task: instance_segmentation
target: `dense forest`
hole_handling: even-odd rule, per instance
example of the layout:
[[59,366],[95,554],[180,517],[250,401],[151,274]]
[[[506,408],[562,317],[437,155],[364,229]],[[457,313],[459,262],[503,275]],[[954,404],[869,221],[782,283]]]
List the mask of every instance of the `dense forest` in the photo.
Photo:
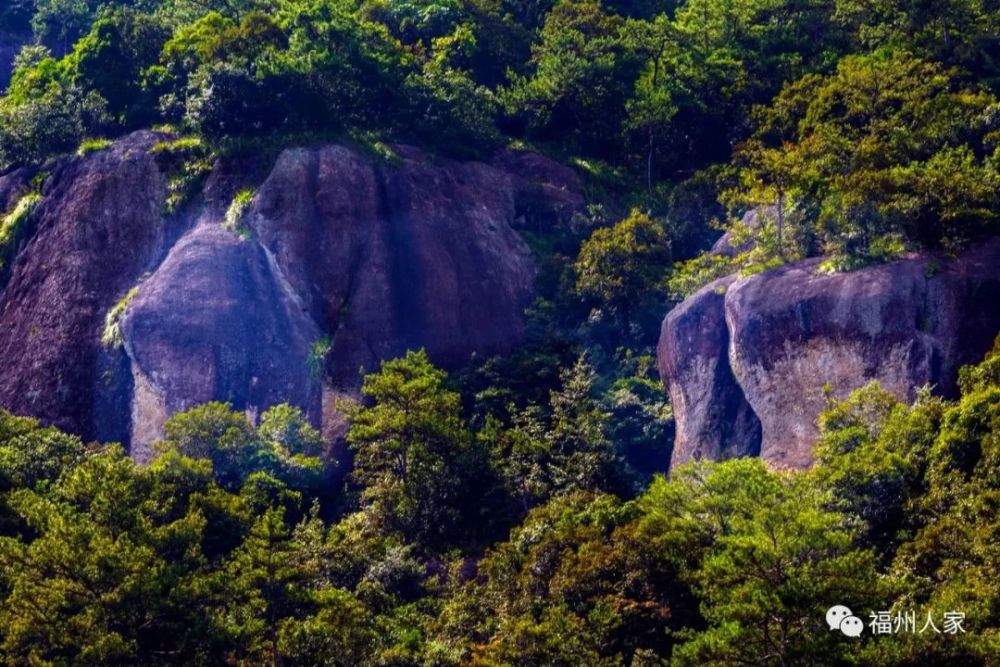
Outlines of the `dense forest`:
[[[566,224],[521,231],[538,262],[537,298],[528,312],[527,343],[510,355],[479,358],[446,374],[418,349],[364,374],[360,401],[347,404],[346,444],[336,455],[300,409],[281,403],[254,419],[220,401],[171,415],[151,464],[138,464],[116,443],[93,443],[0,409],[0,660],[9,665],[260,664],[283,665],[991,665],[1000,663],[1000,340],[980,364],[962,369],[957,396],[941,397],[928,386],[906,403],[875,383],[826,404],[810,470],[780,471],[755,458],[693,463],[667,471],[675,423],[653,357],[661,320],[668,308],[720,276],[758,272],[819,256],[827,273],[857,270],[922,250],[949,257],[1000,231],[1000,6],[985,0],[7,0],[0,9],[0,34],[22,41],[0,109],[0,173],[34,164],[36,188],[0,217],[0,287],[4,282],[49,169],[59,160],[104,150],[119,136],[150,127],[167,137],[153,148],[173,160],[167,215],[184,207],[217,159],[250,154],[272,160],[283,147],[339,141],[391,162],[394,144],[417,145],[432,155],[474,160],[504,147],[537,151],[574,168],[584,185],[587,208]],[[868,624],[872,614],[917,615],[915,631],[850,638],[827,628],[826,610],[845,603]],[[965,614],[960,631],[935,631],[952,611]],[[734,251],[706,253],[724,231]]]

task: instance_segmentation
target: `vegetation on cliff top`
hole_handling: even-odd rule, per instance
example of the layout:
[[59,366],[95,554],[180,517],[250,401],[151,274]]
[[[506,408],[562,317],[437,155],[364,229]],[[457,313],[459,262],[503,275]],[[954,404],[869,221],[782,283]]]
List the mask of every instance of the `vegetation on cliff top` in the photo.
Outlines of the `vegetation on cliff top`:
[[664,0],[431,1],[420,3],[373,0],[187,0],[97,1],[16,0],[0,16],[0,26],[14,32],[32,29],[36,41],[18,54],[13,80],[0,104],[0,166],[16,164],[75,149],[84,137],[108,136],[163,123],[198,134],[214,146],[266,136],[363,136],[414,142],[454,154],[479,154],[507,141],[525,142],[582,164],[602,164],[618,176],[609,198],[640,207],[669,231],[677,259],[686,259],[704,247],[705,229],[672,229],[690,223],[691,204],[726,219],[719,202],[737,211],[761,204],[779,204],[772,254],[782,259],[823,252],[849,257],[878,258],[889,247],[953,246],[995,229],[998,50],[995,37],[1000,11],[970,0],[945,3]]

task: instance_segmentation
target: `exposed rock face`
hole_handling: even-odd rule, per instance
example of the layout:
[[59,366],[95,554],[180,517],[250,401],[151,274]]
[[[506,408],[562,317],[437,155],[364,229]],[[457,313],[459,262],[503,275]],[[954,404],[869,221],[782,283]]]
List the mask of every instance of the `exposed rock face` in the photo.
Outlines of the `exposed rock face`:
[[678,465],[696,459],[724,460],[735,457],[760,454],[761,425],[732,374],[728,359],[729,334],[725,324],[724,302],[726,291],[735,281],[736,277],[728,277],[713,282],[675,308],[664,320],[658,350],[659,369],[668,389],[676,418],[676,433],[671,465]]
[[0,211],[6,212],[14,206],[19,198],[25,194],[28,190],[32,176],[37,172],[32,168],[19,168],[0,176]]
[[344,147],[286,151],[260,189],[247,222],[276,259],[281,270],[312,315],[331,336],[328,372],[337,384],[356,384],[360,367],[371,369],[382,359],[398,355],[408,348],[426,347],[431,357],[446,365],[462,363],[474,351],[505,351],[521,337],[523,324],[517,315],[529,303],[534,270],[529,250],[511,226],[518,216],[519,177],[485,164],[430,163],[413,153],[395,168],[373,164]]
[[[709,252],[711,254],[724,256],[732,258],[751,249],[754,243],[751,239],[738,244],[734,244],[732,231],[727,231],[717,240]],[[776,215],[776,206],[753,208],[746,212],[741,220],[740,225],[747,230],[758,230],[764,222],[761,218],[762,214],[771,218]]]
[[[285,400],[299,406],[329,431],[342,427],[333,398],[357,391],[361,368],[374,369],[381,360],[424,345],[436,363],[454,367],[476,354],[502,353],[518,343],[524,334],[523,309],[530,303],[535,269],[529,252],[514,227],[553,223],[582,206],[574,174],[539,156],[503,152],[489,163],[430,160],[412,148],[398,147],[401,160],[388,165],[341,146],[286,150],[257,180],[257,192],[238,229],[222,225],[232,194],[247,184],[251,166],[218,165],[201,193],[178,218],[163,219],[167,177],[148,154],[156,135],[140,132],[116,143],[114,149],[67,162],[51,176],[38,210],[38,230],[13,266],[10,283],[0,295],[0,405],[88,436],[131,441],[134,456],[145,459],[167,416],[200,402],[222,399],[253,415]],[[106,350],[100,340],[107,313],[133,287],[138,287],[119,320],[122,346]]]
[[17,413],[37,416],[60,427],[88,435],[95,432],[93,421],[99,383],[100,337],[106,311],[129,289],[160,252],[164,239],[162,213],[166,182],[148,152],[156,138],[150,133],[138,133],[108,150],[58,166],[43,191],[44,197],[34,212],[36,231],[11,268],[10,278],[0,297],[0,406]]
[[308,357],[312,343],[320,337],[318,328],[304,312],[296,295],[281,284],[280,274],[273,270],[262,247],[206,220],[182,237],[152,276],[144,282],[129,306],[121,327],[136,388],[132,411],[134,456],[147,459],[145,446],[159,437],[162,418],[209,400],[222,400],[247,409],[264,408],[284,401],[297,405],[318,418],[319,378],[309,376]]
[[[698,292],[665,317],[658,352],[659,368],[673,400],[679,430],[672,461],[675,465],[698,455],[719,459],[757,453],[776,466],[802,468],[812,463],[812,447],[818,435],[816,420],[825,405],[824,386],[838,399],[874,379],[901,398],[912,399],[917,388],[929,383],[946,396],[954,393],[958,367],[981,359],[1000,329],[1000,239],[992,239],[951,260],[921,255],[844,274],[819,273],[819,260],[809,260],[745,278],[726,278]],[[760,432],[750,427],[758,419]]]

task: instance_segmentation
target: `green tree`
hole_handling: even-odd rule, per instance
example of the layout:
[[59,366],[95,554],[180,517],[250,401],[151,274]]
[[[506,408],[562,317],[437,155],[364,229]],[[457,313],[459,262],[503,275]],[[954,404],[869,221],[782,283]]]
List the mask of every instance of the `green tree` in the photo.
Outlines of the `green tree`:
[[160,504],[161,468],[140,469],[117,447],[93,454],[63,476],[50,492],[22,489],[11,492],[7,500],[28,527],[25,537],[0,537],[0,587],[6,595],[0,610],[3,631],[0,652],[9,664],[52,663],[102,664],[115,663],[160,664],[166,654],[178,662],[198,661],[218,640],[211,626],[201,614],[201,602],[209,589],[200,546],[206,535],[207,521],[197,507],[199,493],[177,493],[184,487],[204,493],[208,488],[194,478],[184,485],[171,484],[170,502]]
[[577,491],[562,495],[535,509],[512,532],[509,539],[493,547],[479,564],[480,577],[456,591],[443,614],[442,638],[456,635],[473,644],[469,664],[483,665],[524,664],[531,665],[626,664],[642,650],[668,656],[670,640],[664,630],[683,614],[675,594],[684,587],[677,585],[675,568],[659,554],[656,543],[640,527],[638,507],[611,496]]
[[649,528],[661,534],[669,546],[668,554],[680,560],[684,575],[701,599],[700,608],[708,628],[691,633],[690,638],[674,650],[673,658],[678,664],[719,665],[746,662],[757,664],[811,664],[821,656],[823,661],[836,662],[848,647],[829,632],[823,618],[833,599],[860,609],[871,603],[876,590],[873,553],[854,546],[855,529],[849,517],[823,508],[824,495],[803,474],[771,473],[759,459],[739,459],[715,465],[680,468],[669,483],[658,479],[642,502],[649,509]]
[[388,531],[397,531],[406,538],[434,541],[453,534],[462,515],[460,510],[469,457],[473,447],[471,435],[462,418],[459,394],[447,386],[445,373],[432,365],[422,349],[383,363],[379,372],[365,376],[361,392],[371,403],[353,413],[347,439],[354,456],[354,478],[362,487],[362,505]]
[[95,0],[35,0],[35,12],[31,20],[31,24],[37,39],[62,55],[67,53],[79,37],[86,33],[98,4]]
[[997,47],[991,38],[995,31],[1000,14],[995,5],[974,0],[943,0],[936,2],[922,2],[918,0],[891,0],[875,3],[858,0],[836,0],[835,5],[835,20],[853,32],[857,41],[867,48],[893,47],[910,50],[925,58],[963,67],[996,84],[998,72],[996,66]]
[[524,513],[531,507],[556,495],[577,490],[595,490],[609,488],[615,476],[618,461],[605,429],[608,416],[602,409],[594,394],[595,372],[581,357],[572,368],[561,373],[562,387],[551,392],[548,412],[537,406],[514,412],[512,425],[505,430],[496,418],[489,419],[479,437],[490,450],[494,470],[509,494]]
[[84,459],[85,449],[79,438],[62,432],[52,427],[42,427],[36,419],[15,416],[4,410],[0,410],[0,492],[23,488],[30,489],[43,482],[53,482],[65,470],[71,470]]
[[292,531],[285,522],[283,509],[271,507],[256,519],[245,541],[232,555],[226,567],[227,580],[231,591],[231,603],[221,610],[225,617],[221,620],[229,634],[237,638],[237,659],[260,664],[281,665],[281,655],[279,649],[279,631],[282,620],[292,614],[296,606],[300,583],[307,573],[300,571],[293,559]]
[[670,258],[669,244],[663,228],[646,214],[634,210],[629,216],[612,227],[597,229],[582,245],[574,266],[576,277],[576,291],[583,296],[605,304],[620,314],[627,321],[630,314],[653,300],[661,291]]
[[677,47],[677,39],[672,24],[664,13],[652,21],[633,21],[628,24],[624,33],[630,46],[645,57],[646,63],[636,82],[634,96],[626,103],[627,114],[626,129],[646,135],[646,148],[645,171],[647,189],[652,194],[657,144],[661,136],[672,131],[672,122],[678,111],[678,107],[675,101],[675,91],[667,83],[669,61]]
[[945,611],[957,611],[966,614],[965,634],[944,645],[922,636],[912,637],[895,651],[879,657],[886,662],[933,661],[938,664],[988,665],[1000,654],[1000,612],[996,603],[1000,598],[1000,584],[996,576],[996,564],[1000,558],[1000,544],[996,539],[1000,526],[997,509],[1000,497],[1000,339],[981,364],[961,371],[961,400],[949,406],[938,424],[927,424],[925,432],[936,436],[927,456],[926,492],[910,503],[919,529],[911,541],[901,545],[891,571],[902,582],[896,604]]
[[119,124],[132,127],[151,122],[155,117],[155,98],[144,89],[143,73],[145,69],[156,63],[169,35],[167,26],[153,17],[125,8],[102,12],[89,31],[75,46],[71,57],[72,81],[79,88],[99,94],[107,102],[107,110]]
[[308,422],[300,410],[283,403],[263,412],[259,429],[255,428],[244,414],[234,411],[229,403],[210,402],[171,416],[165,424],[165,439],[156,446],[162,452],[175,451],[187,457],[211,461],[216,478],[221,486],[230,490],[238,489],[253,473],[268,473],[292,488],[313,494],[317,492],[325,465],[319,457],[324,447],[322,437]]
[[623,42],[619,35],[624,23],[622,18],[606,12],[600,3],[593,0],[562,0],[553,7],[540,32],[540,40],[532,50],[532,73],[527,76],[514,75],[510,88],[503,93],[503,101],[509,113],[526,125],[529,135],[541,139],[562,141],[574,149],[607,156],[614,148],[620,134],[625,105],[641,66],[639,59]]
[[40,161],[54,153],[67,152],[76,148],[84,137],[100,131],[107,121],[105,101],[94,92],[83,94],[79,89],[67,87],[63,88],[51,88],[37,97],[21,103],[13,103],[7,98],[0,100],[0,169]]
[[258,448],[254,431],[246,416],[232,410],[230,404],[211,402],[171,416],[164,425],[165,437],[159,448],[163,451],[174,449],[184,456],[196,459],[206,459],[212,462],[214,472],[221,485],[227,488],[236,488],[253,466],[253,456]]
[[912,503],[926,491],[924,480],[929,452],[940,426],[946,403],[924,391],[912,406],[905,405],[875,382],[855,391],[844,401],[833,401],[820,417],[821,438],[814,448],[817,462],[814,472],[817,484],[832,491],[834,508],[864,521],[859,543],[867,547],[874,547],[882,563],[890,562],[898,547],[910,539],[919,523],[912,509]]
[[[959,87],[952,75],[937,64],[925,62],[905,54],[880,52],[869,56],[850,56],[840,61],[836,73],[826,77],[811,75],[785,88],[768,110],[762,111],[756,135],[737,150],[740,184],[729,196],[732,202],[746,206],[776,205],[779,234],[791,208],[797,209],[797,221],[806,234],[817,238],[823,251],[846,262],[887,257],[908,248],[955,247],[995,229],[998,173],[988,156],[994,99],[989,93]],[[808,240],[800,244],[799,253],[812,253]],[[786,252],[787,242],[780,238],[777,249],[780,255]]]

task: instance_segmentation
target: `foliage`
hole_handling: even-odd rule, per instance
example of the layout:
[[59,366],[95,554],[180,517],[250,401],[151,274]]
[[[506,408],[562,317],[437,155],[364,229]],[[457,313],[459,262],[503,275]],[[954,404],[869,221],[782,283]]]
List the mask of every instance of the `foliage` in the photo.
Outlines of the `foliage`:
[[254,193],[253,189],[241,189],[234,197],[227,210],[224,218],[223,225],[226,229],[238,234],[243,238],[247,238],[249,234],[249,229],[244,222],[244,218],[253,201]]
[[[822,492],[805,477],[768,473],[758,459],[748,459],[709,475],[703,482],[709,488],[722,485],[728,497],[703,499],[710,504],[735,499],[732,509],[719,507],[724,516],[709,552],[690,576],[701,601],[701,612],[709,625],[676,650],[673,658],[680,664],[728,664],[745,659],[764,664],[798,663],[819,655],[834,663],[851,648],[828,631],[823,618],[831,600],[847,600],[857,608],[870,605],[876,592],[873,554],[855,547],[853,527],[848,516],[822,508]],[[653,490],[650,501],[670,492]],[[676,521],[677,508],[670,508],[671,519]],[[654,507],[654,512],[663,512],[665,508]]]
[[80,89],[94,92],[105,101],[108,113],[115,123],[127,127],[135,127],[155,119],[155,91],[145,86],[144,71],[157,62],[160,53],[169,35],[168,28],[158,19],[127,8],[102,10],[87,35],[75,44],[72,54],[67,58],[72,84]]
[[[996,4],[976,1],[667,0],[14,0],[0,6],[0,32],[34,30],[36,40],[17,54],[12,81],[0,101],[0,172],[44,161],[55,174],[70,153],[102,150],[124,132],[166,124],[151,152],[167,181],[166,215],[180,215],[220,156],[264,165],[275,147],[332,140],[367,146],[382,170],[401,167],[399,144],[419,144],[432,161],[452,155],[506,165],[504,146],[547,153],[573,168],[581,179],[586,204],[569,222],[555,216],[536,193],[554,193],[544,171],[517,154],[526,186],[511,204],[514,225],[534,251],[539,269],[523,347],[505,357],[478,357],[450,378],[421,351],[388,361],[362,381],[362,402],[347,411],[346,442],[327,442],[298,407],[271,405],[259,415],[212,402],[170,416],[154,462],[139,467],[115,446],[90,445],[36,421],[0,412],[0,661],[6,664],[563,665],[763,664],[990,665],[1000,656],[997,576],[999,354],[963,371],[955,401],[920,391],[910,404],[874,385],[828,403],[811,471],[773,472],[755,460],[695,464],[652,479],[668,462],[673,417],[652,361],[658,326],[667,305],[718,279],[821,255],[820,270],[841,271],[928,248],[952,252],[997,231],[1000,61]],[[892,641],[837,641],[822,622],[832,600],[856,610],[959,609],[968,612],[967,634],[936,643],[916,635]],[[0,223],[0,277],[33,229],[43,176],[34,192],[17,200]],[[253,192],[240,191],[227,210],[226,225],[241,231]],[[114,346],[131,291],[108,312],[103,341]],[[305,371],[320,378],[332,340],[314,343]],[[722,252],[704,253],[724,229]]]
[[606,13],[600,3],[592,0],[562,0],[553,7],[540,32],[540,42],[532,51],[532,77],[514,76],[510,90],[505,92],[505,104],[509,112],[522,114],[529,130],[544,139],[562,135],[577,149],[600,152],[618,132],[615,123],[623,114],[629,86],[639,66],[634,54],[625,48],[617,36],[624,23],[621,17]]
[[199,136],[185,136],[158,142],[150,150],[170,175],[168,182],[165,212],[169,215],[177,214],[199,189],[204,179],[211,170],[213,162],[212,154]]
[[489,418],[479,437],[490,452],[493,463],[508,494],[524,511],[554,496],[578,490],[591,491],[606,487],[614,474],[615,454],[603,427],[607,417],[594,397],[595,373],[582,358],[570,369],[561,374],[562,386],[551,392],[548,415],[537,404],[513,413],[511,426],[506,429],[494,415]]
[[104,150],[110,147],[113,143],[109,140],[104,138],[85,138],[77,150],[76,155],[79,157],[83,157],[92,153]]
[[444,373],[431,365],[424,351],[406,353],[405,357],[383,363],[380,372],[366,376],[361,391],[372,403],[360,408],[352,417],[347,439],[354,454],[354,479],[363,486],[362,505],[387,532],[399,532],[406,539],[434,542],[459,536],[461,510],[470,476],[466,469],[475,464],[473,440],[461,417],[459,395],[446,386]]
[[138,293],[138,287],[133,287],[106,313],[104,328],[101,337],[102,344],[107,348],[120,348],[123,344],[123,340],[120,325],[122,316],[123,317],[128,306],[132,300]]
[[[492,483],[519,489],[536,471],[516,464],[520,451],[496,458],[496,478],[475,477],[475,497],[461,491],[475,469],[468,456],[477,446],[462,417],[458,397],[421,351],[387,363],[364,382],[370,403],[355,412],[349,438],[355,450],[361,498],[354,510],[327,520],[315,486],[300,483],[275,461],[316,456],[325,444],[300,411],[284,404],[265,411],[257,427],[224,404],[208,404],[170,418],[162,455],[146,467],[135,464],[116,446],[92,446],[30,420],[0,412],[0,655],[9,663],[76,661],[143,663],[422,664],[732,664],[741,660],[759,664],[990,664],[996,653],[996,549],[997,446],[1000,424],[1000,339],[982,364],[962,370],[960,399],[950,402],[924,393],[908,406],[874,384],[831,404],[822,417],[816,467],[808,471],[771,471],[757,458],[692,463],[656,480],[634,501],[610,493],[599,478],[568,474],[565,486],[537,496],[504,537],[455,546],[455,536],[429,521],[442,518],[464,529],[483,509],[504,512],[486,493]],[[528,431],[520,417],[509,428],[496,421],[479,432],[519,446],[530,436],[553,444],[534,470],[593,470],[571,463],[605,422],[590,397],[592,374],[580,361]],[[870,609],[956,609],[966,611],[966,633],[949,637],[898,634],[893,641],[844,641],[825,627],[825,611],[835,599],[867,619]]]
[[236,489],[242,486],[256,473],[263,471],[294,490],[314,491],[321,480],[324,464],[318,457],[322,449],[320,435],[308,423],[300,410],[283,404],[272,407],[262,414],[259,428],[255,428],[242,413],[233,411],[229,404],[212,402],[175,415],[165,423],[165,438],[157,447],[164,452],[175,451],[186,457],[211,461],[216,479],[223,488]]
[[776,238],[775,256],[814,254],[817,247],[833,257],[882,258],[893,255],[892,246],[902,244],[904,248],[957,247],[996,228],[997,171],[988,156],[991,150],[992,112],[997,100],[987,92],[959,86],[950,73],[938,64],[925,62],[903,53],[878,53],[868,56],[848,56],[839,63],[836,73],[826,77],[811,75],[785,88],[769,109],[761,111],[759,128],[753,137],[739,148],[740,182],[730,197],[744,206],[774,206]]
[[33,0],[34,10],[30,23],[36,37],[44,44],[62,53],[67,52],[72,44],[87,31],[99,3],[94,0]]
[[50,154],[70,151],[76,148],[84,137],[99,132],[105,123],[105,102],[96,93],[90,92],[84,95],[74,88],[57,89],[53,88],[38,98],[22,104],[10,104],[0,101],[0,168],[42,160]]
[[647,216],[634,210],[630,216],[612,227],[595,230],[589,239],[582,244],[574,269],[577,275],[576,290],[582,295],[599,301],[626,314],[647,301],[660,290],[670,255],[666,236],[662,228]]
[[0,275],[4,274],[11,266],[21,243],[27,237],[32,213],[41,200],[41,195],[34,193],[28,193],[19,198],[11,210],[0,219]]
[[332,339],[328,336],[323,336],[317,340],[311,345],[309,354],[307,358],[307,369],[310,375],[314,379],[318,379],[322,377],[324,370],[327,356],[332,348]]

